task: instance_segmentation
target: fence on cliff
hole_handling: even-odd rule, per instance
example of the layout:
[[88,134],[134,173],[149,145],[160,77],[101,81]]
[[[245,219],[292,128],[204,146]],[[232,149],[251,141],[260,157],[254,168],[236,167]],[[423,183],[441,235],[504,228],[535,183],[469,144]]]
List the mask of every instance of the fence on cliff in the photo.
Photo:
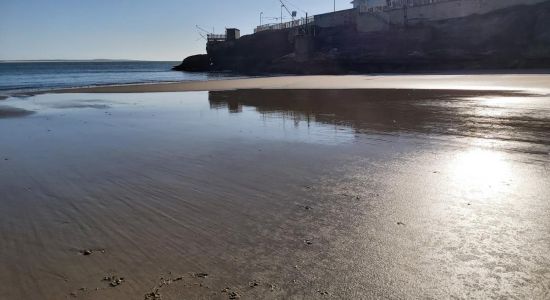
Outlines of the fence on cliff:
[[223,42],[227,40],[227,38],[226,34],[207,34],[207,41],[210,42]]
[[254,33],[265,31],[274,30],[286,29],[298,27],[308,25],[313,25],[314,21],[314,16],[309,16],[311,17],[297,19],[292,21],[281,23],[271,24],[267,24],[259,26],[255,28]]

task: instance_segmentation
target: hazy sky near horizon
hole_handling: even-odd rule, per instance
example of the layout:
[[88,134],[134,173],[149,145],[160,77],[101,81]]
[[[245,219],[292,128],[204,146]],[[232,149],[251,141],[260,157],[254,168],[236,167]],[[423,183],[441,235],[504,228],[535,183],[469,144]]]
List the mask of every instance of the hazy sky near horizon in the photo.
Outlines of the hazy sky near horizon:
[[[218,33],[222,33],[225,27],[236,27],[241,29],[242,34],[250,34],[260,21],[260,12],[264,12],[265,17],[280,17],[280,6],[278,0],[215,0],[207,1],[177,0],[44,0],[0,0],[0,60],[73,59],[132,59],[155,60],[180,60],[185,56],[198,53],[205,53],[205,41],[200,38],[194,25],[199,25],[210,31],[214,28]],[[294,5],[310,14],[324,13],[333,10],[333,0],[290,0]],[[350,0],[336,0],[336,9],[346,9],[351,7]],[[263,23],[279,21],[265,19]]]

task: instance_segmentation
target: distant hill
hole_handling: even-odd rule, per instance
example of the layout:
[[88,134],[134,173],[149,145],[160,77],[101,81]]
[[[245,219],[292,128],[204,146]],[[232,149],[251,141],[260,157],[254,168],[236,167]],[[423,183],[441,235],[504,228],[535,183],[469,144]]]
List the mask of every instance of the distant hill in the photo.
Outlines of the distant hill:
[[148,60],[142,60],[120,59],[102,59],[80,60],[70,60],[58,59],[54,59],[52,60],[0,60],[0,63],[28,63],[45,62],[49,63],[60,62],[110,62],[144,62]]

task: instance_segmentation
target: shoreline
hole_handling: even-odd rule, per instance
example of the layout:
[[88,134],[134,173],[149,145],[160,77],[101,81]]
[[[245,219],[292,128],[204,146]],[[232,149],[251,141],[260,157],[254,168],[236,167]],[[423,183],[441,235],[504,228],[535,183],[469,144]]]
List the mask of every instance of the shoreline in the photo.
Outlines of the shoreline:
[[483,75],[457,75],[446,74],[442,75],[326,75],[304,76],[284,76],[229,79],[202,81],[191,81],[172,83],[160,83],[117,85],[60,89],[50,90],[36,94],[55,93],[147,93],[170,92],[235,90],[242,89],[437,89],[525,91],[536,94],[545,94],[550,93],[550,86],[550,74],[505,74]]
[[483,90],[528,92],[534,94],[550,94],[550,77],[550,70],[538,70],[541,72],[517,73],[502,73],[498,72],[486,73],[437,73],[415,74],[372,74],[350,75],[271,75],[247,77],[232,77],[220,79],[156,82],[111,84],[41,89],[37,90],[7,91],[0,95],[0,101],[13,97],[25,97],[44,94],[87,93],[142,93],[233,90],[246,89],[332,89],[412,89]]

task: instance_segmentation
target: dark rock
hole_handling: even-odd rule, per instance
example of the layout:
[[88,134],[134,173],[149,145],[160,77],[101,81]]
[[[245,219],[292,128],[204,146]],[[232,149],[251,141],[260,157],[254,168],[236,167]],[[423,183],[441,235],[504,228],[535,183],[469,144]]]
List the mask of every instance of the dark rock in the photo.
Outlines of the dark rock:
[[209,275],[206,273],[194,273],[193,276],[197,278],[205,278]]
[[151,292],[145,295],[144,300],[160,300],[161,298],[161,296],[158,290]]
[[109,276],[105,276],[103,279],[103,281],[105,281],[109,282],[109,286],[112,287],[116,287],[120,285],[124,282],[124,277],[120,277],[113,275]]
[[113,287],[115,287],[121,284],[122,284],[123,280],[123,279],[120,278],[115,280],[111,282],[110,281],[110,286]]
[[328,292],[319,290],[317,291],[320,295],[324,296],[328,296],[330,294]]
[[[91,255],[96,252],[105,253],[105,250],[103,249],[83,249],[85,250],[81,250],[78,252],[82,255],[87,256]],[[62,222],[63,224],[67,224],[71,222],[64,221],[66,222]]]
[[172,68],[176,71],[199,72],[205,72],[210,70],[210,60],[208,54],[201,54],[199,55],[195,55],[185,58],[181,64]]

